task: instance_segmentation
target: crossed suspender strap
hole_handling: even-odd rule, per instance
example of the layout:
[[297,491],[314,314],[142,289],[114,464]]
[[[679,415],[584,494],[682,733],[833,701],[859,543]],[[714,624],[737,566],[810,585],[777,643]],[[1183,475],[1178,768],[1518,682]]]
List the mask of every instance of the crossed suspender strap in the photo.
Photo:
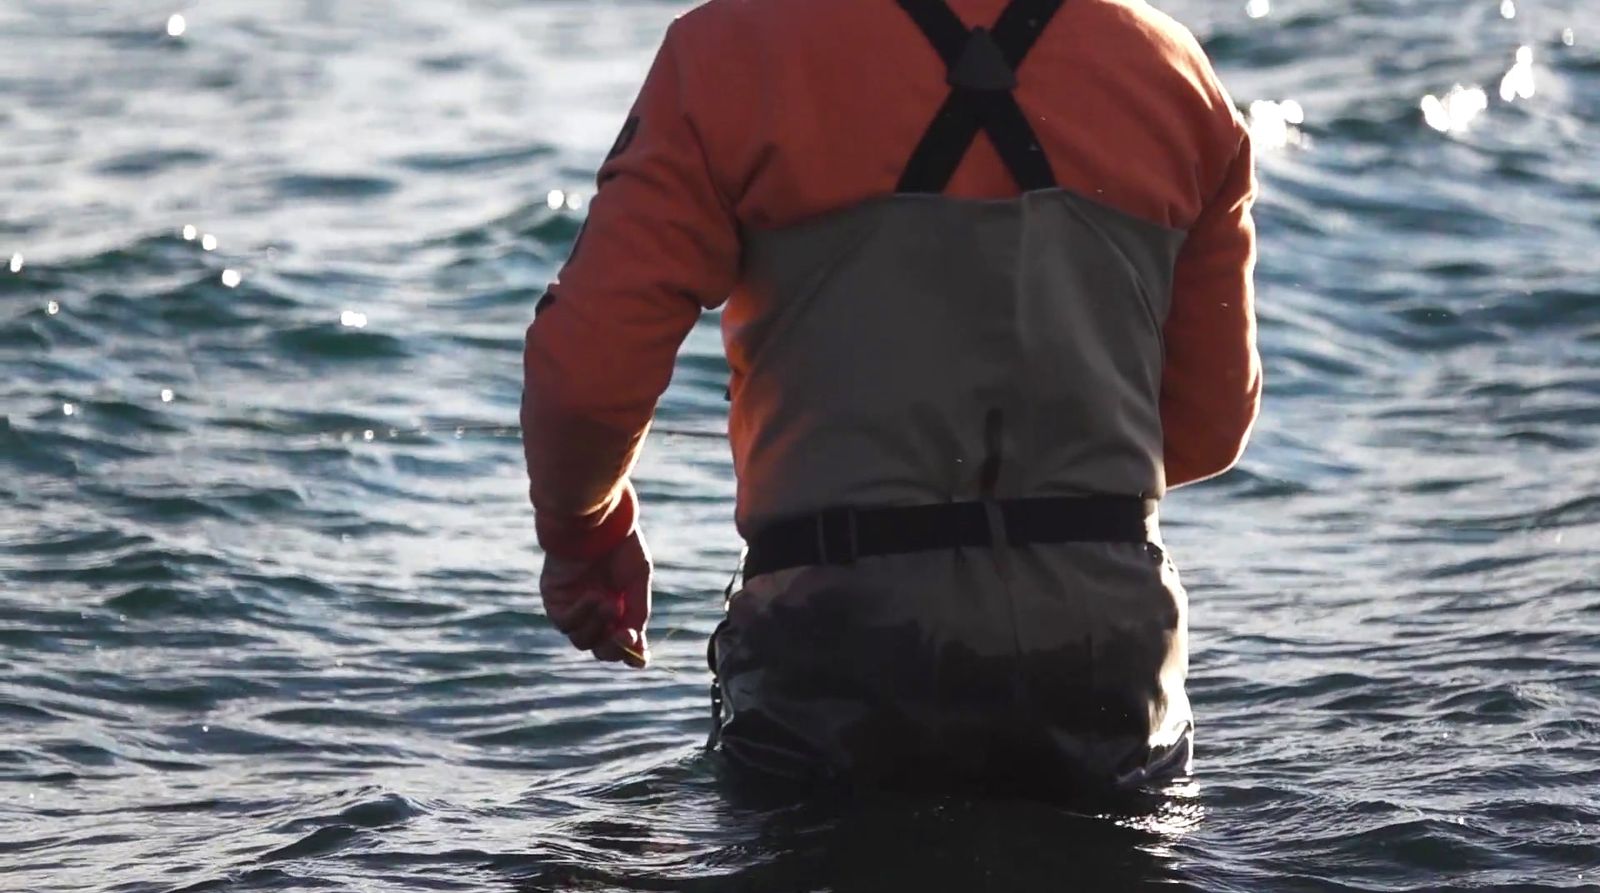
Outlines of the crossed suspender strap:
[[940,193],[946,188],[980,130],[986,133],[1011,175],[1023,192],[1051,188],[1058,184],[1049,161],[1013,92],[1017,84],[1016,70],[1065,0],[1012,0],[991,29],[980,27],[969,29],[943,0],[898,0],[944,61],[952,90],[906,165],[896,191],[903,193]]

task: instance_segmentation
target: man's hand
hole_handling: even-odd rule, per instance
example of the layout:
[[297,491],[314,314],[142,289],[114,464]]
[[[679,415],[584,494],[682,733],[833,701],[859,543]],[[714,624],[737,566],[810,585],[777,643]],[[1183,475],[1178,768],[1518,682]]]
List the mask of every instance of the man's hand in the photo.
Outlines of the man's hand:
[[636,529],[607,555],[589,563],[546,555],[540,583],[541,595],[547,615],[578,649],[591,651],[599,661],[622,662],[634,668],[644,668],[651,658],[645,632],[651,609],[652,558],[641,533]]

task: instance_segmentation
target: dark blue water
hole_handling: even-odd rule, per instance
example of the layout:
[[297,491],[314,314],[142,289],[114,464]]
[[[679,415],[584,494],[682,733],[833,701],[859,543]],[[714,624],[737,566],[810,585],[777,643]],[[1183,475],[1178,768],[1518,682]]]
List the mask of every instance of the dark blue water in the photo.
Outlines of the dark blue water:
[[[0,891],[334,890],[1129,890],[1152,886],[1213,891],[1600,889],[1600,7],[1592,0],[1312,2],[1163,3],[1201,35],[1263,142],[1261,329],[1270,393],[1255,445],[1238,472],[1170,499],[1169,536],[1191,589],[1199,758],[1194,779],[1132,803],[1061,806],[898,796],[790,801],[733,784],[699,749],[707,728],[702,647],[737,557],[727,447],[714,439],[655,437],[638,478],[660,567],[655,670],[627,675],[572,655],[542,620],[515,418],[522,328],[580,224],[591,178],[676,4],[436,0],[7,1],[0,5]],[[693,336],[662,414],[667,426],[706,432],[722,427],[724,371],[712,318]]]

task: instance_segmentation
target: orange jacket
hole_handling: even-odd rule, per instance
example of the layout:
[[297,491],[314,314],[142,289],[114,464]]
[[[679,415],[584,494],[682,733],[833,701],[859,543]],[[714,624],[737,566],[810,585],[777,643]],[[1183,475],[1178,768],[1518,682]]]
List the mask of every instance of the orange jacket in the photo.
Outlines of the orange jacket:
[[[740,321],[741,229],[777,229],[893,193],[906,161],[948,91],[943,61],[892,0],[712,0],[673,23],[616,147],[603,166],[584,232],[526,336],[523,428],[540,543],[549,552],[583,558],[605,553],[632,528],[638,508],[627,479],[682,342],[703,311],[725,306],[725,326]],[[1016,96],[1043,144],[1062,187],[1144,221],[1189,232],[1175,270],[1171,310],[1163,329],[1165,356],[1161,398],[1166,474],[1170,487],[1220,474],[1238,459],[1258,410],[1262,376],[1255,341],[1252,283],[1255,242],[1250,210],[1256,187],[1248,132],[1197,43],[1185,29],[1137,0],[1067,0],[1022,66]],[[985,136],[978,137],[945,193],[958,198],[1007,198],[1019,190]],[[993,22],[1006,0],[953,0],[950,5],[970,27]]]

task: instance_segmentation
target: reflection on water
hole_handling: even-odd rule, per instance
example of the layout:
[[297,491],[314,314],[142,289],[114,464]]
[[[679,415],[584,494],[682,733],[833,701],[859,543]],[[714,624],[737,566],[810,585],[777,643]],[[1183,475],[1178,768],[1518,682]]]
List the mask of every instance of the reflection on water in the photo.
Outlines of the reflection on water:
[[1247,121],[1253,141],[1263,151],[1279,150],[1291,146],[1298,148],[1310,148],[1310,140],[1299,127],[1306,122],[1303,107],[1293,99],[1280,102],[1269,100],[1255,100],[1248,106]]
[[1501,99],[1506,102],[1511,102],[1517,99],[1532,99],[1536,92],[1534,75],[1534,56],[1532,47],[1524,46],[1518,49],[1514,66],[1509,70],[1501,81],[1500,90]]
[[553,212],[562,210],[575,211],[581,210],[583,206],[583,196],[576,192],[569,192],[558,189],[550,191],[547,195],[547,205]]
[[[1202,809],[1179,793],[1123,802],[1108,812],[1104,804],[1068,808],[1028,802],[884,793],[799,793],[762,784],[693,760],[660,769],[660,778],[672,777],[676,794],[670,801],[652,796],[641,786],[604,808],[589,808],[558,824],[560,837],[573,842],[567,854],[503,862],[495,873],[518,891],[648,886],[719,890],[1035,890],[1042,883],[1086,890],[1182,889],[1201,880],[1184,867],[1183,838],[1199,826]],[[524,798],[527,805],[559,797]]]
[[1467,87],[1457,84],[1441,98],[1430,94],[1422,98],[1421,107],[1428,125],[1442,132],[1460,132],[1465,130],[1477,116],[1488,108],[1487,94],[1480,87]]

